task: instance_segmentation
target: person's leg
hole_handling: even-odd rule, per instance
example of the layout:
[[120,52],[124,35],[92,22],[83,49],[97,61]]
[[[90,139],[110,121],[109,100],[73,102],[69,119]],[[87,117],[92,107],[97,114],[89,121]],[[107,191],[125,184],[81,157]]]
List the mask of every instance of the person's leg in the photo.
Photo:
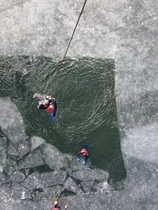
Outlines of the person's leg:
[[80,162],[80,155],[81,154],[77,155],[77,161]]
[[90,156],[85,156],[85,163],[86,163],[89,157]]
[[84,160],[83,165],[86,165],[87,159],[88,161],[89,156],[85,156],[85,162]]

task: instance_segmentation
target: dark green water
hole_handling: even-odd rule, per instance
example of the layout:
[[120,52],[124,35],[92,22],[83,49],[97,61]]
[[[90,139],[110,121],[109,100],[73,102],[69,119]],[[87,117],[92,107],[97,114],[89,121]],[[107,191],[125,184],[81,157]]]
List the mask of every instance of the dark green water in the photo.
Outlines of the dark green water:
[[[92,165],[106,170],[110,173],[111,177],[117,181],[126,177],[126,173],[121,153],[120,142],[117,120],[117,115],[115,95],[115,64],[113,59],[95,59],[91,58],[71,59],[67,59],[62,63],[49,58],[39,57],[16,56],[18,57],[0,57],[0,97],[10,96],[13,101],[18,107],[23,117],[26,128],[26,132],[28,136],[36,135],[44,138],[48,142],[54,145],[62,151],[73,155],[77,154],[80,149],[80,141],[84,144],[88,144],[91,158]],[[38,100],[31,98],[35,92],[48,94],[56,98],[58,105],[57,118],[55,122],[51,122],[50,115],[43,110],[42,111],[37,109]],[[56,76],[58,71],[60,75]]]

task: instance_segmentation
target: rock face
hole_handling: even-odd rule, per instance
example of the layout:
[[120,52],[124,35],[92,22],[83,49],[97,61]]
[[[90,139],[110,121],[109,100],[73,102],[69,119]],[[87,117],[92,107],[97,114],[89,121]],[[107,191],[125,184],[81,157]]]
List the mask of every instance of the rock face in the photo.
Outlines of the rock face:
[[[0,101],[2,108],[3,106],[3,111],[1,114],[0,123],[2,132],[3,132],[8,139],[10,139],[11,143],[15,146],[16,146],[17,152],[19,152],[21,153],[20,157],[22,154],[23,146],[22,139],[23,141],[26,137],[23,120],[15,105],[12,103],[8,103],[8,100],[10,99],[4,98]],[[7,104],[8,106],[5,105]],[[26,140],[24,143],[25,144]],[[20,151],[18,150],[20,149]],[[18,148],[19,146],[19,149]]]
[[[98,169],[91,169],[84,166],[69,155],[61,153],[57,148],[52,145],[46,143],[45,140],[37,136],[32,136],[30,139],[26,136],[22,118],[18,110],[9,98],[0,98],[0,103],[1,107],[5,102],[5,108],[0,123],[1,129],[0,148],[1,152],[0,169],[0,191],[1,197],[0,204],[1,210],[4,210],[8,208],[15,209],[21,208],[23,210],[37,208],[40,206],[41,209],[51,209],[52,201],[57,194],[66,195],[73,198],[76,195],[86,194],[86,192],[100,192],[100,189],[94,185],[104,182],[107,182],[108,178],[108,173]],[[11,106],[14,115],[9,115],[9,119],[7,118]],[[47,200],[47,203],[41,205],[41,200]],[[16,127],[19,128],[14,131],[15,125],[14,117],[16,120]],[[87,186],[87,182],[91,182],[91,184]]]

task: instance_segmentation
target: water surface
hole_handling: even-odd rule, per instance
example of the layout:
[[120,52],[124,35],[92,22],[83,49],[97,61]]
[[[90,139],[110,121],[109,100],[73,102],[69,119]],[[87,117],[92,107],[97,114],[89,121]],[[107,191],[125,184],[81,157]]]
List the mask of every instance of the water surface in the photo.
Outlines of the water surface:
[[[74,155],[78,153],[81,144],[88,145],[91,158],[92,166],[101,168],[107,170],[115,180],[119,180],[125,178],[126,174],[121,152],[119,134],[117,122],[117,115],[115,93],[115,64],[113,59],[104,59],[84,58],[76,59],[68,58],[63,62],[44,57],[39,57],[18,56],[14,57],[0,57],[0,97],[10,96],[13,101],[18,107],[24,119],[26,130],[28,136],[36,135],[44,138],[48,142],[54,145],[62,151],[62,152]],[[56,98],[58,106],[56,121],[52,122],[49,114],[42,110],[37,109],[38,100],[31,98],[35,92],[48,94]]]

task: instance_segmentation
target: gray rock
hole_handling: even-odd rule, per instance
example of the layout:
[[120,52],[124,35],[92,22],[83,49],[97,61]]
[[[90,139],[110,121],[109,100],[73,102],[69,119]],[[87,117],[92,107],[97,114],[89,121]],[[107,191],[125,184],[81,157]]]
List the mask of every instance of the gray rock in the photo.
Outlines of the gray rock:
[[18,166],[16,162],[17,161],[15,161],[11,159],[7,159],[6,166],[5,164],[4,171],[5,173],[10,176],[12,174],[17,170],[18,170]]
[[68,179],[64,182],[63,187],[67,190],[72,192],[78,194],[82,193],[82,191],[77,183],[70,177],[68,177]]
[[28,189],[24,187],[20,184],[16,183],[13,183],[11,189],[12,198],[14,198],[16,200],[27,200],[32,199],[32,197],[31,193]]
[[84,169],[86,170],[77,171],[72,173],[72,176],[76,179],[77,179],[81,181],[99,181],[99,182],[103,181],[107,181],[109,176],[107,172],[99,169]]
[[39,188],[43,189],[49,187],[51,187],[57,185],[61,185],[65,181],[67,174],[67,172],[65,171],[56,171],[52,172],[48,172],[44,173],[35,172],[28,176],[24,182],[21,184],[31,190],[35,189],[39,189]]
[[110,190],[109,183],[108,185],[107,181],[102,181],[104,182],[101,182],[93,186],[94,190],[95,188],[97,192],[103,193],[104,191],[108,192]]
[[82,187],[84,190],[84,192],[88,193],[92,191],[91,190],[94,184],[94,181],[82,181],[81,183]]
[[[30,171],[29,167],[28,169],[27,167],[25,170],[25,175],[28,176]],[[22,163],[20,167],[22,167],[23,169]]]
[[14,182],[18,183],[22,182],[25,178],[25,176],[22,172],[18,171],[16,171],[9,177],[9,181],[13,182],[16,183]]
[[11,156],[19,157],[17,156],[19,155],[17,149],[14,145],[10,144],[9,145],[7,151],[7,153]]
[[30,140],[31,144],[31,151],[35,150],[37,148],[42,145],[45,141],[43,138],[36,136],[32,136]]
[[19,165],[19,169],[22,168],[31,168],[39,166],[44,165],[43,154],[42,156],[40,149],[39,151],[38,149],[34,151],[29,154],[25,159],[20,161]]
[[30,145],[28,141],[26,140],[22,140],[19,144],[17,148],[17,149],[19,156],[20,159],[25,155],[30,152]]
[[3,171],[4,166],[5,168],[6,160],[6,153],[7,141],[6,143],[7,139],[5,137],[4,138],[0,138],[0,173],[4,172]]
[[55,199],[56,196],[61,194],[64,190],[64,188],[62,186],[58,185],[59,186],[54,186],[49,188],[45,188],[44,190],[43,197],[51,200]]
[[69,159],[55,147],[54,146],[49,144],[46,144],[41,146],[43,152],[42,152],[43,154],[43,158],[45,162],[52,170],[59,169],[66,169],[68,167]]
[[7,182],[5,181],[7,180],[5,175],[3,174],[4,173],[0,174],[0,186],[2,183],[2,185]]
[[0,187],[0,204],[3,203],[7,203],[15,199],[12,198],[11,190],[11,186],[9,185],[4,185]]
[[0,106],[3,107],[3,112],[1,112],[0,122],[0,126],[2,131],[9,140],[15,145],[19,144],[26,136],[25,132],[24,123],[20,113],[19,112],[17,108],[8,97],[6,98],[0,98]]

